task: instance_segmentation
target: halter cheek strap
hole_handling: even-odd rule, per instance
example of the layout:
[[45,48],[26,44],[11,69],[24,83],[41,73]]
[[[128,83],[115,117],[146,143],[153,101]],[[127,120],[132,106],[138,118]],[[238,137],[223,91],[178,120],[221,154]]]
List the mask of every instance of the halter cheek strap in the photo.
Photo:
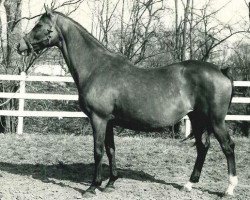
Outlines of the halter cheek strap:
[[35,42],[30,42],[26,34],[23,38],[27,45],[29,50],[34,54],[36,55],[36,53],[33,47],[33,45],[36,45],[46,41],[48,41],[48,45],[52,44],[51,43],[51,36],[50,34],[54,31],[50,30],[53,28],[51,27],[55,27],[57,22],[58,14],[55,16],[55,19],[53,23],[53,25],[52,23],[49,30],[48,28],[48,33],[45,34],[46,37],[45,38]]

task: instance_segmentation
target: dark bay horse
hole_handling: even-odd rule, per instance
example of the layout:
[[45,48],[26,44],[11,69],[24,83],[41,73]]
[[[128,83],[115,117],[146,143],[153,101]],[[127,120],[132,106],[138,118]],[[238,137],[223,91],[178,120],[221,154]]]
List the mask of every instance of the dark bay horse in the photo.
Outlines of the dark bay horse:
[[186,115],[190,118],[194,137],[196,141],[197,157],[189,182],[183,187],[191,191],[193,183],[199,182],[200,175],[210,143],[210,136],[212,132],[219,142],[227,160],[229,177],[229,184],[226,194],[232,195],[237,182],[234,149],[234,144],[225,128],[225,119],[232,96],[232,84],[229,78],[219,70],[217,66],[209,63],[196,61],[187,61],[156,69],[140,69],[134,66],[124,57],[109,51],[79,24],[61,13],[54,12],[47,8],[45,12],[35,26],[18,44],[18,50],[20,54],[28,54],[38,52],[47,47],[57,46],[61,51],[77,86],[79,94],[79,103],[82,110],[89,118],[93,129],[94,145],[94,158],[95,162],[94,177],[91,186],[86,190],[86,194],[95,193],[95,189],[101,185],[102,180],[101,176],[102,162],[105,147],[110,167],[110,178],[105,190],[112,189],[118,177],[115,159],[115,149],[113,129],[116,125],[135,130],[142,130],[146,131],[157,130],[176,123]]

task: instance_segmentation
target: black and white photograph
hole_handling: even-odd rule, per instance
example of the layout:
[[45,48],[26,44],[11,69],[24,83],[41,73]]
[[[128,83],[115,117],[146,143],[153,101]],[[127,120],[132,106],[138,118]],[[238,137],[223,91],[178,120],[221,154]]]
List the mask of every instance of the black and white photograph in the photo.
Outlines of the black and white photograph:
[[250,0],[74,0],[0,0],[0,200],[201,200],[250,200]]

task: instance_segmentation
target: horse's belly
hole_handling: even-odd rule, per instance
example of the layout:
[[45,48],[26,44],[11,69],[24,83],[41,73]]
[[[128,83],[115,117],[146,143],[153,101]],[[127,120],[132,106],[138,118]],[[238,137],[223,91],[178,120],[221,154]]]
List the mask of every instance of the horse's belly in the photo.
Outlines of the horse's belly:
[[184,117],[188,113],[188,109],[183,105],[182,101],[174,100],[163,103],[157,102],[132,102],[128,103],[124,106],[119,109],[115,112],[115,120],[117,124],[126,128],[141,130],[149,130],[160,129],[169,126],[173,125]]

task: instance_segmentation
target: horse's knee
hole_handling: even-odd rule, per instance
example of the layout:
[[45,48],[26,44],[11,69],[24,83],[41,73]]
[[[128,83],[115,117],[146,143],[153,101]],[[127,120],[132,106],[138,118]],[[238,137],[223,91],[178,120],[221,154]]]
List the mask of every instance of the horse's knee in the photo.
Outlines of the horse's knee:
[[223,151],[225,155],[229,155],[232,154],[232,150],[230,146],[228,145],[221,144],[223,145],[221,145],[223,150]]
[[210,146],[210,133],[206,132],[204,133],[203,134],[201,138],[201,142],[203,146],[204,149],[208,149]]
[[204,147],[207,149],[209,149],[210,145],[210,138],[207,138],[204,143]]
[[220,144],[221,147],[225,155],[230,155],[234,153],[235,144],[232,140],[227,132],[223,129],[215,129],[215,135]]
[[109,159],[112,159],[114,157],[115,153],[115,149],[110,147],[111,146],[105,146],[106,152],[107,155]]
[[102,157],[104,152],[103,145],[96,145],[96,147],[94,149],[94,155],[95,159],[100,160]]
[[115,145],[112,143],[105,140],[105,148],[107,152],[111,152],[111,153],[115,151]]
[[109,148],[109,150],[108,151],[111,156],[113,156],[115,153],[115,149],[113,148]]
[[196,140],[197,150],[198,152],[197,153],[201,155],[206,154],[206,153],[208,150],[210,146],[210,140],[207,140],[203,141],[199,141],[201,142],[197,141]]

